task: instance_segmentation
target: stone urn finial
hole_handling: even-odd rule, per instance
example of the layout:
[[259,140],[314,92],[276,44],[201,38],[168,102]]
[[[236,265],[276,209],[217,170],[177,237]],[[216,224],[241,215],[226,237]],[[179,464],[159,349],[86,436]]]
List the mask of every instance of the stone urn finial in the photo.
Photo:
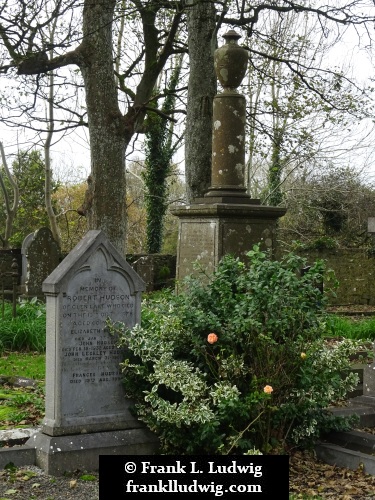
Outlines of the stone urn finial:
[[223,37],[226,43],[215,51],[214,56],[214,65],[217,78],[223,87],[225,92],[237,92],[236,89],[241,83],[246,73],[248,61],[248,53],[246,49],[238,45],[238,40],[242,37],[235,31],[230,29]]

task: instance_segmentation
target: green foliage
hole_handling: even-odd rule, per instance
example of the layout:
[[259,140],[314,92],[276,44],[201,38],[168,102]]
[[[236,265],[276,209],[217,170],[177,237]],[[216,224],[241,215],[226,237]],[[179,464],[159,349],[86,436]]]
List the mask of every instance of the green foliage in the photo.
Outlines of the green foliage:
[[27,423],[30,425],[39,424],[44,415],[45,406],[44,389],[41,385],[34,387],[13,387],[8,389],[4,389],[0,395],[0,421],[4,424],[0,428],[5,429],[11,426],[23,426]]
[[359,247],[372,248],[373,240],[367,231],[368,219],[375,211],[375,190],[368,178],[362,178],[357,169],[336,167],[330,163],[326,171],[315,171],[295,181],[287,194],[287,213],[280,221],[280,238],[286,246],[292,244],[297,234],[305,248],[319,249],[328,248],[354,248]]
[[97,479],[97,477],[93,475],[89,474],[85,474],[79,477],[79,479],[83,481],[96,481]]
[[12,305],[8,303],[6,304],[4,317],[1,321],[0,326],[0,353],[6,350],[23,351],[33,351],[44,352],[46,344],[46,313],[45,304],[35,298],[29,300],[22,300],[17,306],[17,314],[15,318],[12,317]]
[[37,352],[10,352],[3,352],[0,358],[0,375],[7,377],[22,376],[26,378],[37,380],[44,380],[45,376],[45,353],[41,354]]
[[121,343],[129,353],[123,364],[124,382],[127,396],[133,399],[137,416],[159,435],[163,453],[210,454],[245,453],[251,448],[267,454],[287,447],[292,444],[304,444],[315,439],[323,430],[348,428],[349,420],[333,417],[326,408],[335,400],[340,399],[358,383],[357,375],[349,374],[343,378],[341,374],[349,365],[349,354],[356,349],[356,342],[342,341],[333,348],[325,347],[323,335],[327,328],[324,310],[327,298],[316,286],[322,279],[325,270],[323,261],[318,261],[304,273],[300,272],[307,262],[294,254],[286,255],[282,261],[273,261],[256,246],[248,254],[248,264],[228,256],[223,259],[207,285],[203,285],[200,276],[187,278],[179,295],[169,292],[148,297],[142,307],[142,326],[136,325],[131,331],[120,324],[115,328],[120,335]]
[[81,215],[76,211],[83,205],[87,186],[87,182],[81,183],[69,183],[59,184],[53,195],[53,203],[56,208],[57,220],[61,237],[61,249],[63,253],[69,253],[74,247],[82,238],[87,231],[88,227],[86,217]]
[[368,340],[375,341],[375,318],[365,318],[359,321],[357,320],[354,321],[348,318],[340,316],[333,315],[329,317],[329,334],[334,337],[342,337],[355,340]]
[[[162,248],[164,220],[168,205],[168,189],[167,178],[171,172],[171,162],[174,152],[174,148],[172,144],[172,135],[173,127],[167,117],[173,109],[175,101],[175,90],[177,86],[181,69],[181,63],[173,71],[167,90],[168,94],[164,102],[161,110],[163,115],[156,113],[151,113],[148,119],[146,137],[146,147],[145,170],[143,174],[143,178],[147,189],[145,196],[145,204],[147,215],[147,251],[150,253],[160,253]],[[156,110],[157,101],[154,105]]]
[[[20,195],[20,201],[13,227],[13,234],[9,241],[15,247],[20,247],[25,237],[41,227],[49,227],[49,221],[45,205],[45,165],[40,151],[35,150],[30,152],[24,151],[19,152],[16,159],[12,165],[13,175],[18,186]],[[0,213],[0,225],[5,224],[5,215]],[[53,184],[53,190],[57,189],[57,184]],[[10,182],[4,179],[6,185]]]
[[313,249],[317,250],[328,249],[334,249],[338,247],[337,241],[334,239],[330,237],[326,236],[322,236],[312,241],[311,243],[304,246],[305,249]]

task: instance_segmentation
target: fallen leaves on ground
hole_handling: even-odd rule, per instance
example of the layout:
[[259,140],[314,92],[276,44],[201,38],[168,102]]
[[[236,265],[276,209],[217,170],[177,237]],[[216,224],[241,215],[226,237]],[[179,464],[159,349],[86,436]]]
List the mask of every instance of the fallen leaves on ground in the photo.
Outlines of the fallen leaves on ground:
[[365,473],[362,468],[354,470],[329,465],[316,459],[313,451],[297,451],[290,455],[290,472],[289,476],[290,480],[289,491],[295,495],[295,498],[306,498],[306,496],[328,499],[347,500],[362,500],[375,498],[375,476],[370,475]]
[[[8,468],[0,471],[0,500],[29,500],[33,499],[44,500],[50,499],[57,500],[98,500],[98,473],[87,475],[89,474],[78,471],[62,476],[54,477],[48,475],[40,469],[34,466],[27,466],[18,468],[9,466]],[[84,479],[88,477],[92,479],[89,481]]]

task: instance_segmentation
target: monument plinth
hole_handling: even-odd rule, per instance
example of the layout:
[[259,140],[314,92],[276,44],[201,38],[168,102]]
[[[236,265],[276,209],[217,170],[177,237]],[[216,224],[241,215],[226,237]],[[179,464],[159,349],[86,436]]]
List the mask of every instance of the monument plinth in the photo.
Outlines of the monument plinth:
[[245,259],[246,254],[254,244],[261,243],[265,249],[274,250],[277,219],[285,214],[286,208],[260,205],[260,200],[251,198],[247,193],[245,182],[245,143],[246,99],[237,89],[246,73],[248,57],[247,51],[238,45],[239,34],[231,29],[224,37],[226,43],[215,51],[214,62],[217,77],[224,91],[214,97],[213,110],[212,160],[211,175],[211,186],[203,197],[195,199],[190,205],[173,210],[173,214],[179,218],[179,234],[176,277],[178,281],[193,273],[193,263],[198,260],[206,272],[212,272],[224,255],[229,254]]

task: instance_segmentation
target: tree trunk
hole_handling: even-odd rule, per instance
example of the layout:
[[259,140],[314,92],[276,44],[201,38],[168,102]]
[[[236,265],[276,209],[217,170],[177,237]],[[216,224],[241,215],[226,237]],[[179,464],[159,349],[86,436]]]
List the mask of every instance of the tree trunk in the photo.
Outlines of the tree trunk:
[[[54,75],[52,70],[49,75],[49,90],[48,113],[48,131],[46,140],[44,145],[45,175],[45,204],[51,230],[53,237],[58,244],[60,249],[62,246],[61,237],[52,201],[52,181],[51,154],[51,146],[54,130],[54,110],[53,106],[54,90]],[[53,56],[53,52],[51,49],[51,59]],[[53,40],[53,35],[51,35],[51,43]]]
[[19,203],[19,190],[18,185],[15,179],[11,173],[8,166],[2,142],[0,142],[0,155],[5,173],[8,178],[10,184],[13,191],[13,203],[11,207],[11,201],[2,176],[2,172],[0,172],[0,186],[4,199],[6,218],[4,236],[0,235],[0,239],[2,243],[2,247],[5,249],[9,248],[9,238],[11,237],[13,228],[13,223],[15,218]]
[[216,44],[215,3],[200,0],[193,3],[188,9],[187,20],[189,39],[188,43],[190,67],[187,106],[185,142],[185,170],[187,190],[187,199],[190,203],[194,198],[202,196],[209,187],[211,179],[212,131],[212,110],[213,98],[216,93],[216,78],[214,70],[213,54]]
[[119,109],[113,67],[113,54],[112,27],[116,0],[98,1],[86,0],[83,12],[83,41],[80,49],[81,53],[80,64],[85,86],[90,139],[91,161],[91,177],[89,185],[88,200],[86,197],[86,211],[90,228],[102,230],[119,251],[125,254],[126,218],[126,189],[124,156],[127,143],[125,136],[123,118]]

